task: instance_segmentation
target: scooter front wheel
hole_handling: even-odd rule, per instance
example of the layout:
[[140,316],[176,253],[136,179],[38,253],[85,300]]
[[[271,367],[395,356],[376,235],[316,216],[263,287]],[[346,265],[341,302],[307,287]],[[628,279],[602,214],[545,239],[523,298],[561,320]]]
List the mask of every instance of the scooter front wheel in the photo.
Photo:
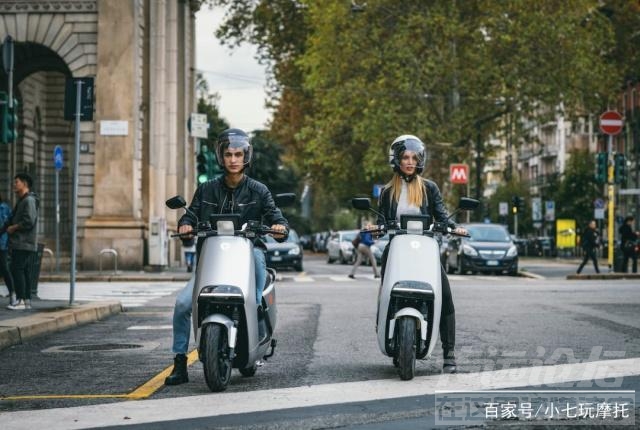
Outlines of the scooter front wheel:
[[225,391],[231,376],[232,364],[227,353],[227,334],[225,329],[221,326],[217,324],[209,324],[204,327],[202,337],[204,343],[201,347],[205,350],[203,365],[206,382],[211,391],[216,392]]
[[415,373],[416,351],[416,320],[412,317],[403,317],[398,320],[397,328],[397,359],[399,376],[403,380],[409,380],[413,379]]

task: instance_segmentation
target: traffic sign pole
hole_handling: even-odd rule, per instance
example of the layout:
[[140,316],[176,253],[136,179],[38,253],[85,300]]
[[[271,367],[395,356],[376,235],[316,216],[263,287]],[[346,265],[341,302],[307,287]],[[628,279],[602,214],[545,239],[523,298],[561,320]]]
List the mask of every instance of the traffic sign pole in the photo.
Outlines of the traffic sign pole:
[[614,162],[613,149],[613,136],[618,134],[622,131],[623,125],[623,117],[618,111],[606,111],[600,117],[600,129],[603,133],[608,135],[607,161],[608,161],[607,177],[608,211],[608,251],[607,255],[608,259],[609,272],[613,272],[614,254],[615,247],[614,244],[614,235],[615,197]]
[[55,208],[56,216],[55,233],[56,251],[55,255],[56,259],[56,273],[59,274],[60,272],[59,259],[60,261],[60,244],[59,235],[60,215],[59,192],[59,173],[63,166],[63,156],[62,149],[58,144],[54,149],[54,156],[55,178]]

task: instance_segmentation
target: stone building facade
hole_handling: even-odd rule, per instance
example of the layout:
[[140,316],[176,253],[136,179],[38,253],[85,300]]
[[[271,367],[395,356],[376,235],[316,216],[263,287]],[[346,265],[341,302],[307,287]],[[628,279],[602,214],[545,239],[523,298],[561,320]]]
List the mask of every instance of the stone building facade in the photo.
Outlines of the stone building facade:
[[[78,179],[78,232],[77,254],[79,268],[87,270],[98,268],[100,251],[109,247],[118,252],[118,269],[141,269],[145,266],[170,264],[178,258],[171,243],[167,245],[160,260],[149,255],[150,230],[155,234],[158,227],[173,229],[179,214],[165,208],[164,201],[177,193],[190,198],[195,186],[194,160],[195,152],[194,142],[188,135],[187,120],[195,108],[195,13],[200,7],[199,0],[0,0],[0,39],[10,35],[15,42],[14,97],[18,99],[19,137],[14,144],[0,146],[0,195],[13,203],[12,178],[16,173],[26,171],[34,177],[34,189],[40,196],[39,238],[49,249],[54,249],[56,223],[60,233],[60,253],[68,258],[71,247],[73,172],[75,146],[74,121],[64,120],[65,82],[70,78],[94,77],[94,120],[81,122]],[[54,149],[58,145],[63,149],[64,164],[59,173],[59,216],[56,215]],[[0,70],[0,91],[7,91],[8,77]],[[107,121],[117,121],[119,132],[114,134],[107,131]]]

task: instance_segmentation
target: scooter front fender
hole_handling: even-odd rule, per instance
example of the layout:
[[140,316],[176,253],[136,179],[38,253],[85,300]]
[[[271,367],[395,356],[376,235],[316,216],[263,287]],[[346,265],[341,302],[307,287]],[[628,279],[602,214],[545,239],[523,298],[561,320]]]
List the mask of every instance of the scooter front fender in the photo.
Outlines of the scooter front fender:
[[237,329],[234,324],[232,320],[226,316],[222,314],[215,314],[207,316],[202,322],[201,327],[210,324],[219,324],[225,327],[227,331],[228,344],[229,348],[234,348],[235,350],[237,335]]
[[415,309],[407,307],[402,309],[398,311],[390,321],[389,331],[388,335],[390,340],[394,336],[395,326],[396,320],[402,317],[408,316],[416,319],[418,323],[420,328],[421,338],[425,342],[427,338],[427,322],[421,313]]

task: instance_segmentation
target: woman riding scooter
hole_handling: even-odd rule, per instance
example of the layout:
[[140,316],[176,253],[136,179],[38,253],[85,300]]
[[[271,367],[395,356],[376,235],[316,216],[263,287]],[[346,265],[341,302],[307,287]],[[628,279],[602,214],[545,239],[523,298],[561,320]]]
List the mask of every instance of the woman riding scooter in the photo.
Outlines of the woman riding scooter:
[[[430,215],[434,221],[447,222],[449,216],[438,187],[434,182],[420,176],[424,169],[426,162],[426,154],[423,142],[414,135],[403,135],[396,138],[391,145],[389,153],[389,164],[393,167],[394,174],[391,180],[382,190],[379,199],[379,211],[381,215],[377,220],[377,224],[385,224],[385,220],[396,220],[400,222],[401,215]],[[439,328],[443,351],[444,362],[443,373],[456,373],[455,348],[455,313],[452,295],[446,272],[441,269],[442,295],[442,304]],[[389,248],[389,243],[384,250],[381,261],[383,280]],[[467,235],[466,230],[452,224],[456,234]]]

